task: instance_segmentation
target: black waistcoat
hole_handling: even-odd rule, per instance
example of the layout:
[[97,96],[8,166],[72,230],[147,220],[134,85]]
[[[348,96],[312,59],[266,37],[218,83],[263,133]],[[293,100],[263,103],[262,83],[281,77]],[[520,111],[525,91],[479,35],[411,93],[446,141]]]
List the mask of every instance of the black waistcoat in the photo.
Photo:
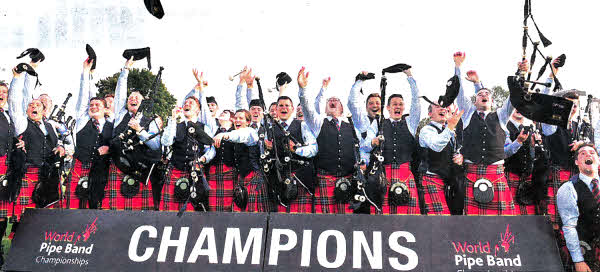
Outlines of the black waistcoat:
[[600,225],[599,221],[600,213],[600,208],[592,193],[585,183],[580,178],[573,184],[578,196],[577,203],[580,215],[579,215],[576,229],[580,240],[590,242],[600,234]]
[[28,125],[25,131],[21,135],[23,140],[26,144],[26,162],[37,167],[42,166],[43,162],[54,162],[57,158],[52,151],[57,145],[58,139],[51,124],[47,122],[43,122],[48,134],[44,135],[42,131],[35,122],[28,120]]
[[384,144],[383,157],[384,155],[384,164],[402,164],[413,160],[413,154],[416,150],[416,142],[409,130],[406,122],[404,119],[397,121],[394,125],[390,119],[385,119],[383,125],[385,139]]
[[[143,161],[153,163],[160,161],[161,157],[161,152],[160,148],[157,150],[153,150],[144,144],[145,145],[138,145],[132,152],[132,158],[138,158]],[[126,133],[128,128],[128,124],[131,119],[130,113],[126,113],[122,120],[113,131],[113,136],[118,137],[122,133]],[[148,131],[152,119],[145,116],[140,119],[140,126],[144,128],[144,130]]]
[[[284,154],[288,144],[284,142],[284,133],[279,126],[275,125],[273,129],[274,137],[277,150],[281,163],[286,163],[282,160],[284,160]],[[301,127],[302,121],[297,120],[293,120],[290,124],[287,130],[292,138],[293,136],[299,143],[304,144],[304,142]],[[292,159],[303,160],[307,159],[299,156],[292,152]],[[297,168],[297,165],[293,165],[292,168]]]
[[[513,155],[509,157],[505,160],[505,168],[508,172],[521,175],[522,174],[530,174],[532,164],[531,163],[533,159],[531,155],[531,143],[528,138],[528,140],[524,141],[520,149]],[[513,124],[512,122],[508,122],[507,127],[511,141],[516,141],[516,140],[520,133],[520,129]]]
[[10,145],[12,144],[12,141],[10,141],[14,136],[15,129],[13,123],[8,120],[4,114],[0,112],[0,157],[1,157],[6,155]]
[[504,145],[506,137],[506,134],[500,125],[500,121],[496,112],[492,112],[487,115],[485,121],[480,117],[477,112],[474,112],[471,118],[469,125],[464,129],[463,138],[463,149],[464,159],[477,164],[491,165],[493,163],[504,159]]
[[350,174],[353,172],[355,163],[354,146],[355,138],[352,130],[354,129],[349,123],[341,122],[341,127],[339,131],[333,122],[325,118],[319,134],[317,138],[318,149],[319,151],[315,159],[315,163],[318,170],[321,170],[330,175],[341,176],[345,176]]
[[[430,149],[427,149],[428,171],[439,175],[443,178],[448,178],[450,173],[450,166],[454,163],[452,162],[453,152],[453,148],[451,143],[449,142],[442,151],[436,152]],[[439,135],[443,131],[434,125],[430,123],[429,126],[435,128]]]
[[[220,148],[216,148],[216,153],[215,158],[212,159],[210,163],[211,165],[215,165],[221,163],[222,163],[230,167],[234,167],[234,143],[227,141],[223,141],[222,140]],[[233,127],[232,126],[229,130],[221,131],[220,132],[220,127],[215,136],[221,133],[232,131],[233,131]]]
[[[576,169],[573,158],[574,152],[570,151],[571,147],[569,145],[573,142],[574,138],[570,131],[557,125],[556,131],[554,134],[545,137],[547,148],[550,153],[550,158],[552,165],[560,166],[566,169]],[[577,126],[577,122],[572,122],[572,127]]]
[[[197,122],[188,122],[187,127],[185,122],[177,123],[176,129],[176,133],[172,147],[172,152],[171,161],[175,168],[184,171],[189,169],[190,167],[188,163],[194,159],[195,153],[192,149],[192,143],[189,139],[188,134],[188,129],[193,126],[195,130],[204,130],[204,124]],[[204,154],[204,145],[199,145],[197,150],[198,158]]]
[[87,163],[91,162],[92,156],[100,146],[109,146],[112,135],[113,123],[106,121],[103,126],[102,133],[98,133],[98,131],[94,125],[91,118],[86,124],[76,135],[76,140],[74,157],[83,163]]

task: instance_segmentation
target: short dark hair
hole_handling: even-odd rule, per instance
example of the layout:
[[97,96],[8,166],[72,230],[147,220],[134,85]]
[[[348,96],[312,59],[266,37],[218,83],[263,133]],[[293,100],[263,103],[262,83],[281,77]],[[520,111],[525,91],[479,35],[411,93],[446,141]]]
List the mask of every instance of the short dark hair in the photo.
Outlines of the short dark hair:
[[273,106],[277,106],[279,100],[278,98],[277,102],[274,102],[270,104],[269,108],[271,108]]
[[249,111],[245,109],[239,109],[235,112],[236,114],[240,112],[244,113],[246,119],[249,123],[251,120],[251,115]]
[[581,149],[586,147],[590,147],[594,150],[597,155],[598,155],[598,152],[595,147],[592,143],[587,142],[583,144],[578,147],[576,151],[576,156],[578,156]]
[[281,96],[276,100],[278,101],[274,103],[277,104],[278,104],[280,100],[289,100],[292,105],[293,105],[293,102],[291,98],[287,96]]
[[104,95],[104,99],[109,98],[109,97],[114,98],[115,95],[113,93],[109,93]]
[[395,98],[399,98],[403,99],[403,96],[400,94],[393,94],[388,98],[387,105],[388,106],[389,106],[391,102],[392,99]]
[[191,96],[187,97],[184,101],[184,102],[189,99],[191,99],[196,102],[199,108],[201,108],[201,104],[199,100],[194,96]]
[[0,87],[6,87],[8,90],[9,87],[6,82],[2,81],[0,81]]
[[89,102],[91,103],[91,101],[97,100],[102,102],[104,107],[106,108],[107,107],[107,103],[105,99],[104,98],[96,97],[92,97]]
[[366,101],[365,100],[366,105],[368,105],[368,101],[372,98],[375,97],[379,98],[380,101],[381,99],[381,97],[379,93],[372,93],[368,95]]

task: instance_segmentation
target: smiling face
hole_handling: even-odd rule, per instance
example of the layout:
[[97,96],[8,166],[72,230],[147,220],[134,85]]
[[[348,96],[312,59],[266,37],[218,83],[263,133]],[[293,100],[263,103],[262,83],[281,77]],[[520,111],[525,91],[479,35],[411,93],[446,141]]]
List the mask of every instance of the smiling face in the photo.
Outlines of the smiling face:
[[404,110],[405,107],[403,98],[398,97],[394,97],[390,99],[388,104],[387,107],[386,107],[390,115],[390,118],[397,121],[401,119],[403,114]]
[[304,118],[303,111],[301,105],[298,105],[296,108],[296,119],[301,120],[301,121],[304,120],[303,116]]
[[6,105],[8,96],[8,87],[4,85],[0,85],[0,108],[2,108]]
[[248,118],[249,112],[244,110],[244,111],[237,111],[234,117],[234,124],[236,129],[238,129],[248,127],[249,122],[250,124],[250,119]]
[[375,115],[380,114],[381,110],[381,98],[379,97],[374,97],[376,96],[368,98],[367,105],[366,104],[368,115],[372,117],[377,116]]
[[263,111],[262,107],[258,106],[252,106],[251,108],[250,106],[251,121],[259,124],[263,117]]
[[183,108],[183,113],[186,118],[186,119],[191,120],[195,119],[198,115],[200,111],[200,108],[197,100],[193,97],[189,97],[189,98],[185,100]]
[[95,98],[90,100],[89,104],[88,113],[90,117],[96,120],[98,120],[102,118],[104,118],[105,109],[105,105],[103,100],[98,98]]
[[233,117],[231,112],[227,110],[225,110],[219,115],[218,120],[221,127],[229,128],[233,122]]
[[593,177],[598,174],[599,160],[598,154],[592,145],[584,145],[578,149],[577,153],[577,157],[575,163],[578,167],[580,172],[588,176]]
[[29,118],[30,119],[34,121],[38,121],[42,120],[43,117],[44,107],[43,103],[38,99],[33,99],[29,104],[27,110],[27,114]]
[[492,95],[490,91],[486,89],[482,89],[477,93],[476,98],[475,105],[478,111],[489,111],[491,110],[492,102]]
[[134,114],[138,112],[137,111],[143,99],[143,96],[138,92],[132,92],[128,98],[127,103],[127,107],[128,111]]
[[279,99],[276,109],[280,120],[285,121],[286,121],[291,118],[292,114],[294,111],[293,102],[289,99]]
[[209,111],[211,112],[212,116],[212,117],[216,117],[216,114],[218,110],[218,105],[215,103],[211,102],[206,104],[208,104]]
[[442,124],[446,122],[449,116],[448,112],[448,108],[442,108],[441,106],[432,104],[430,107],[429,114],[430,119],[438,123],[442,123]]
[[105,97],[104,99],[106,102],[106,108],[110,110],[112,112],[114,112],[114,97],[108,96],[109,97]]
[[338,117],[342,116],[343,112],[343,107],[338,97],[332,97],[327,100],[326,104],[326,108],[325,112],[327,116],[330,116],[338,118]]

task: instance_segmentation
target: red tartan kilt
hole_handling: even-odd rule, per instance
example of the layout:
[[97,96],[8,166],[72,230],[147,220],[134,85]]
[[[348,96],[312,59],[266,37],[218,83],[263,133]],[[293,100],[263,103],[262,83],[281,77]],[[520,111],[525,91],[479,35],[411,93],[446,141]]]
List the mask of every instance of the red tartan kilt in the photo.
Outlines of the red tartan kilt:
[[151,190],[151,181],[146,186],[144,180],[140,185],[140,191],[133,198],[127,198],[122,195],[120,187],[125,174],[116,167],[114,163],[111,163],[109,170],[109,176],[107,185],[105,189],[105,196],[102,202],[102,209],[119,210],[153,210],[153,202]]
[[[32,194],[38,181],[39,168],[31,166],[27,168],[27,171],[24,177],[21,181],[21,186],[16,204],[14,206],[14,215],[17,216],[18,221],[26,208],[35,208],[35,203],[31,199]],[[7,215],[9,217],[13,215],[12,207],[8,210]]]
[[265,184],[262,178],[256,172],[252,171],[245,177],[240,177],[238,181],[244,184],[247,190],[248,194],[248,200],[247,205],[245,210],[242,210],[233,203],[232,208],[234,212],[265,212],[265,207],[267,207],[267,201],[268,199]]
[[306,189],[301,185],[297,184],[298,193],[298,197],[289,204],[287,208],[283,206],[279,203],[277,203],[277,211],[281,213],[288,213],[288,209],[290,213],[311,213],[313,204],[312,197]]
[[[320,214],[352,214],[353,210],[350,208],[348,203],[339,203],[335,201],[334,196],[335,183],[339,177],[331,175],[327,175],[322,173],[317,173],[317,185],[315,189],[315,213]],[[352,177],[350,175],[345,177],[349,179]]]
[[209,211],[230,212],[232,211],[233,195],[234,182],[233,178],[234,174],[234,169],[224,164],[220,163],[220,164],[210,166],[208,173],[207,180],[211,189],[209,192]]
[[70,209],[82,209],[89,208],[88,202],[82,203],[75,193],[80,178],[88,176],[91,166],[91,162],[84,164],[80,160],[75,160],[75,164],[72,171],[70,183],[66,187],[65,193],[65,198],[67,202],[66,207]]
[[[0,218],[4,218],[12,216],[12,202],[1,200],[0,203]],[[0,175],[5,175],[7,171],[7,167],[6,162],[7,156],[2,156],[4,157],[0,157]]]
[[[413,174],[410,170],[410,163],[407,162],[400,165],[392,164],[385,165],[385,170],[387,181],[386,190],[384,196],[382,207],[382,214],[415,215],[421,215],[420,210],[418,192]],[[407,185],[410,193],[410,199],[408,204],[399,206],[389,204],[388,197],[388,193],[393,182],[401,182]],[[375,207],[371,207],[371,214],[377,214]]]
[[[536,215],[536,208],[535,204],[529,205],[522,205],[517,202],[516,197],[518,187],[521,181],[519,175],[512,173],[507,172],[507,180],[511,193],[512,198],[513,198],[516,211],[517,215]],[[532,176],[530,175],[525,178],[524,182],[532,182]]]
[[[467,215],[516,215],[515,205],[514,204],[510,189],[507,183],[503,165],[485,165],[467,164],[466,177],[465,211]],[[473,195],[473,187],[476,181],[481,178],[486,178],[493,184],[494,190],[494,196],[491,202],[483,204],[476,202]]]
[[547,190],[546,211],[550,218],[552,224],[555,229],[559,228],[560,220],[557,209],[556,202],[556,194],[560,186],[565,182],[569,181],[569,180],[573,174],[571,171],[563,168],[555,167],[551,167],[551,175],[548,179],[549,184],[547,186]]
[[429,174],[425,174],[422,179],[422,182],[424,190],[424,197],[425,205],[427,208],[427,215],[451,215],[447,203],[445,193],[445,184],[443,179],[439,175]]
[[[168,171],[169,171],[164,185],[163,184],[159,208],[160,211],[165,211],[178,212],[182,206],[184,202],[180,202],[175,198],[174,191],[175,185],[178,179],[183,177],[187,178],[191,181],[190,177],[190,173],[186,171],[181,171],[171,166]],[[186,211],[190,212],[194,211],[194,207],[189,201],[186,206]]]

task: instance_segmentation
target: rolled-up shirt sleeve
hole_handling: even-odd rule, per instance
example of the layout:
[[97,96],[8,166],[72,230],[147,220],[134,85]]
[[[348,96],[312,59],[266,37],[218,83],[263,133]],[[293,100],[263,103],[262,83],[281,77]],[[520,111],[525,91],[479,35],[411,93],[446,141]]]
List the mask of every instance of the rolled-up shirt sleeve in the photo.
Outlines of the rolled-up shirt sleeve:
[[[138,136],[139,136],[140,140],[145,141],[149,139],[152,135],[159,133],[160,129],[158,127],[156,123],[156,120],[154,120],[150,123],[148,131],[144,130],[141,131]],[[160,144],[161,140],[158,136],[151,139],[145,143],[147,146],[153,150],[157,150],[160,149]]]
[[569,181],[559,188],[556,199],[557,199],[557,207],[563,224],[562,228],[566,242],[567,247],[570,253],[573,262],[580,262],[584,261],[583,256],[581,252],[578,234],[576,228],[579,215],[579,212],[577,204],[577,194],[571,181]]

